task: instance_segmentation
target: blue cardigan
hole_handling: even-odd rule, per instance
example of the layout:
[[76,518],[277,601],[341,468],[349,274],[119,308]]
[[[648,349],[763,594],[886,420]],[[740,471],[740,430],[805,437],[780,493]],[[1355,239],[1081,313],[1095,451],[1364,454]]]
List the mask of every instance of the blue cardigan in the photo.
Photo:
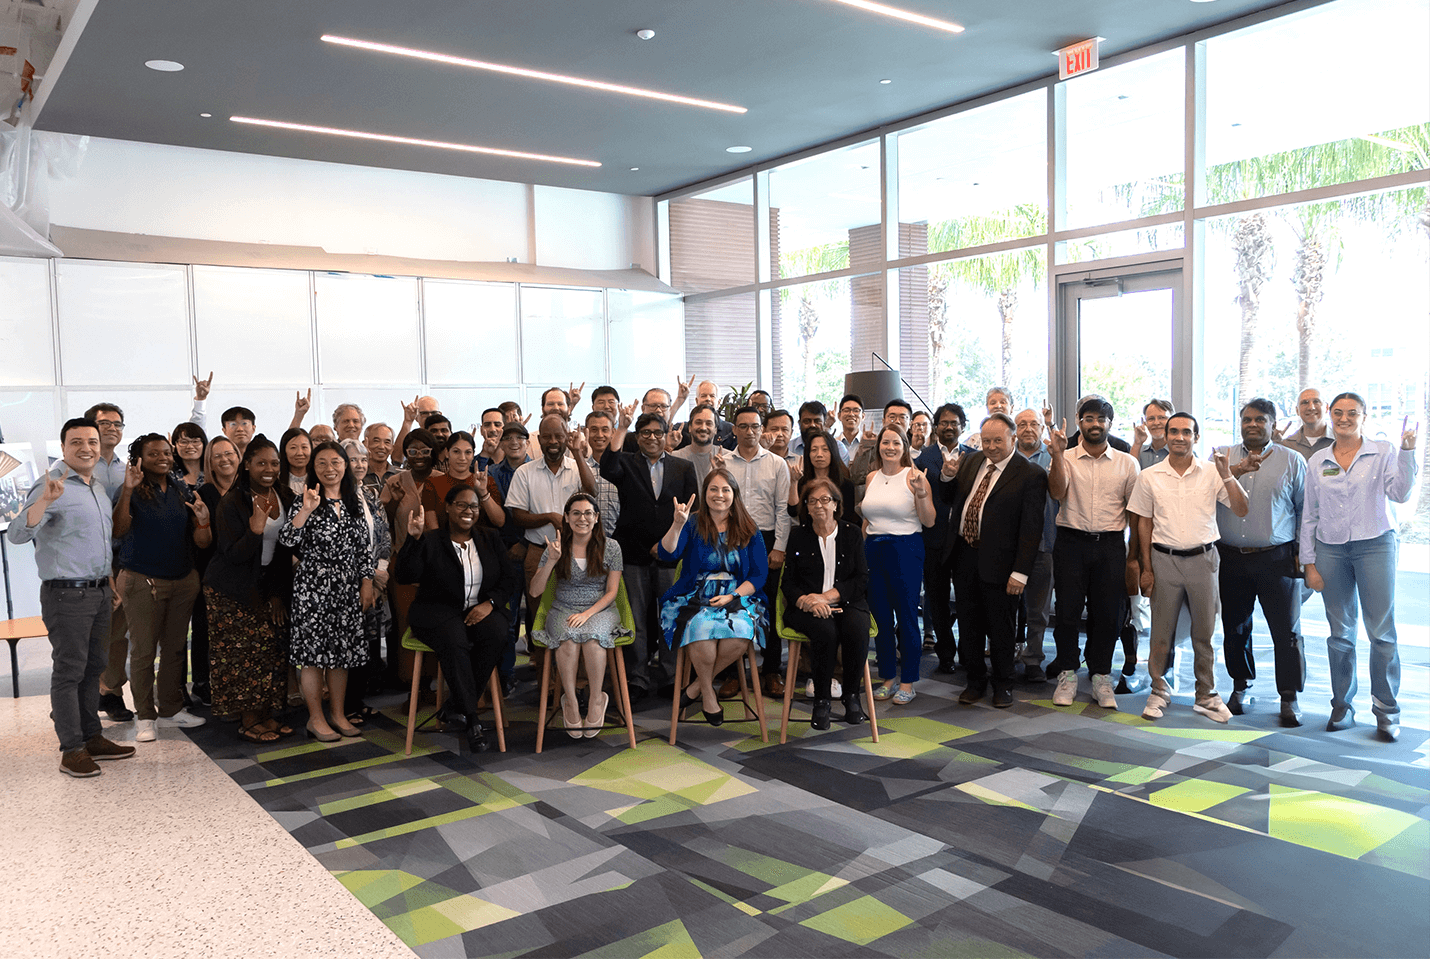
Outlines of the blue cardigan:
[[[696,516],[691,516],[683,527],[675,551],[669,552],[658,541],[657,556],[664,561],[681,561],[682,565],[679,577],[671,589],[662,596],[662,603],[677,597],[693,594],[697,588],[697,580],[718,568],[710,564],[714,551],[712,546],[700,539],[696,532]],[[743,549],[737,551],[739,568],[731,571],[737,584],[750,581],[757,595],[764,587],[768,574],[768,557],[765,551],[763,537],[757,532]]]

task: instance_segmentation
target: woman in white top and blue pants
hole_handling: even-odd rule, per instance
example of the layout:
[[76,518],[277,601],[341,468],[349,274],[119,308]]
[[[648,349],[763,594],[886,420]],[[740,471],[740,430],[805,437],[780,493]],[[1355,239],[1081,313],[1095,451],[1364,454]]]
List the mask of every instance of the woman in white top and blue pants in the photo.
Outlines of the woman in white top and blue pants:
[[869,472],[861,510],[865,523],[865,551],[870,572],[868,595],[869,606],[878,627],[876,663],[882,685],[873,693],[876,699],[906,704],[914,698],[913,684],[919,679],[922,641],[918,618],[918,599],[923,575],[924,553],[922,529],[936,522],[931,489],[923,472],[912,466],[907,437],[898,426],[884,426],[876,441],[878,469]]
[[1415,459],[1416,429],[1404,429],[1399,450],[1390,442],[1367,439],[1361,433],[1366,404],[1357,393],[1342,393],[1332,401],[1330,411],[1335,443],[1311,455],[1308,466],[1300,540],[1300,560],[1305,566],[1306,585],[1322,592],[1331,634],[1327,639],[1333,709],[1326,729],[1337,732],[1355,725],[1353,702],[1356,691],[1357,598],[1369,638],[1372,705],[1381,738],[1392,741],[1398,738],[1400,709],[1396,701],[1400,671],[1394,615],[1398,536],[1390,502],[1404,503],[1409,499],[1418,466]]

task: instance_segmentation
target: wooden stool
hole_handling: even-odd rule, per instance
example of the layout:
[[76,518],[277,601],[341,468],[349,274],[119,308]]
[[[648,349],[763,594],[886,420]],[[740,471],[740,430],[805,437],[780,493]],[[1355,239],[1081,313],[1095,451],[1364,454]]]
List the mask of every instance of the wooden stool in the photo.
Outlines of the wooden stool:
[[[401,641],[402,648],[414,652],[414,658],[405,747],[405,756],[411,756],[415,731],[418,727],[416,720],[420,688],[423,654],[433,652],[433,649],[415,637],[410,627],[403,634]],[[501,687],[496,669],[493,669],[489,682],[489,695],[494,712],[499,751],[506,752]],[[442,674],[439,661],[437,673],[437,704],[433,714],[423,721],[422,726],[436,717],[443,703]]]
[[[784,621],[785,599],[782,589],[776,595],[776,633],[789,643],[788,663],[780,731],[780,743],[784,745],[787,741],[787,732],[796,680],[799,657],[795,643],[808,643],[809,637],[787,626]],[[870,670],[866,646],[863,664],[864,697],[873,743],[879,742]],[[878,635],[877,625],[871,616],[870,621],[870,639]]]
[[[755,643],[750,639],[734,664],[737,671],[741,690],[739,698],[745,709],[746,716],[733,722],[758,721],[762,742],[768,742],[768,731],[765,724],[763,700],[755,658]],[[669,742],[673,747],[676,743],[677,728],[681,718],[680,699],[689,682],[690,664],[686,649],[683,645],[678,651],[672,707]],[[754,682],[747,684],[746,665]],[[753,708],[750,702],[751,691],[754,698]]]

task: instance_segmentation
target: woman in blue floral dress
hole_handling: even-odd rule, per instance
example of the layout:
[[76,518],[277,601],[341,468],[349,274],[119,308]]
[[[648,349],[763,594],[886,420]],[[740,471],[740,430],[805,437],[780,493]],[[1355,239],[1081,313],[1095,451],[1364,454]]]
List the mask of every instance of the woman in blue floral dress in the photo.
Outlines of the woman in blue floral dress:
[[712,683],[713,677],[738,659],[748,640],[763,648],[765,614],[762,590],[769,570],[762,537],[739,497],[739,485],[726,469],[712,469],[703,481],[697,507],[695,497],[685,504],[675,503],[673,524],[658,545],[657,558],[666,561],[680,560],[682,564],[678,581],[662,596],[661,621],[668,647],[685,647],[697,678],[681,693],[681,711],[699,701],[706,718],[713,725],[720,725],[724,715]]

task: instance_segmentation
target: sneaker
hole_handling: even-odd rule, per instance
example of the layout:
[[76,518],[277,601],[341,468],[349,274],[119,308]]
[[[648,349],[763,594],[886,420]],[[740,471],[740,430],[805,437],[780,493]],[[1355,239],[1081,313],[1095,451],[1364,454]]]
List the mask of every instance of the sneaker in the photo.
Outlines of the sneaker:
[[804,690],[804,694],[807,699],[812,699],[815,697],[813,678],[807,680]]
[[905,690],[899,689],[892,695],[892,703],[899,705],[906,705],[912,702],[916,696],[916,691],[912,689]]
[[1052,697],[1053,705],[1066,707],[1072,705],[1076,696],[1078,688],[1078,681],[1077,672],[1070,670],[1064,670],[1059,674],[1057,686]]
[[161,717],[157,720],[159,725],[167,727],[194,728],[204,725],[207,720],[196,716],[185,709],[181,709],[171,717]]
[[156,720],[138,720],[136,723],[136,729],[135,742],[152,742],[157,739],[156,724]]
[[841,683],[837,680],[831,680],[831,699],[842,699],[843,692]]
[[79,749],[63,753],[59,767],[60,771],[76,778],[87,778],[100,775],[101,770],[84,747]]
[[96,735],[87,742],[84,748],[93,760],[116,760],[129,758],[136,754],[136,747],[120,745],[109,740],[102,735]]
[[1170,704],[1170,694],[1166,686],[1153,687],[1149,694],[1141,717],[1148,720],[1154,720],[1162,718],[1165,710]]
[[1194,711],[1207,717],[1219,723],[1228,723],[1232,714],[1219,695],[1213,694],[1206,700],[1195,703],[1193,707]]
[[1099,706],[1105,709],[1117,710],[1118,706],[1112,683],[1109,674],[1093,675],[1091,681],[1092,694]]
[[100,694],[99,711],[105,713],[110,720],[117,722],[128,722],[134,718],[134,713],[127,708],[121,695],[112,692]]

